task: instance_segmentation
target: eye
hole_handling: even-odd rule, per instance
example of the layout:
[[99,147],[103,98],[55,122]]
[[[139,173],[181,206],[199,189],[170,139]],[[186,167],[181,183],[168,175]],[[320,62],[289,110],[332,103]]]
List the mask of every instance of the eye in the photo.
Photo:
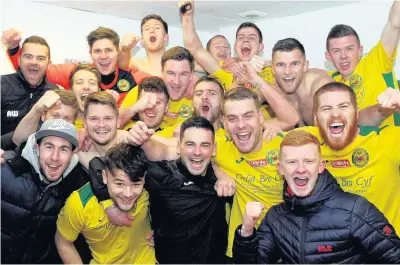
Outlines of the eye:
[[201,91],[196,91],[195,94],[195,96],[199,97],[200,96],[204,93]]
[[123,183],[116,183],[116,186],[121,187],[123,186]]
[[343,105],[339,107],[342,109],[347,109],[348,107],[348,105]]

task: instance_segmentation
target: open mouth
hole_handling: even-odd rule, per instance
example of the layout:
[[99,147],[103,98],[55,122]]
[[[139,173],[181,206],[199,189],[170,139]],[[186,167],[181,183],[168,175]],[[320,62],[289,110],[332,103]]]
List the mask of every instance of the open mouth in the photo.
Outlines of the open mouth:
[[204,159],[198,158],[192,158],[191,157],[190,162],[192,166],[192,167],[196,168],[200,168],[202,166]]
[[145,113],[146,116],[150,118],[155,118],[156,116],[156,114],[152,113]]
[[251,48],[246,46],[244,47],[242,47],[241,50],[242,54],[246,56],[250,55],[251,51]]
[[227,55],[225,54],[218,54],[216,55],[220,58],[218,59],[225,60],[227,59]]
[[89,94],[85,93],[87,94],[82,94],[80,97],[81,101],[84,101]]
[[28,73],[32,75],[36,75],[40,72],[36,69],[28,69]]
[[95,133],[100,136],[103,136],[108,134],[109,132],[109,130],[95,130]]
[[61,166],[62,165],[50,165],[52,164],[48,165],[48,167],[51,173],[53,173],[53,174],[57,172]]
[[350,67],[350,63],[348,62],[344,62],[339,64],[342,69],[344,70],[348,70]]
[[294,180],[295,184],[299,187],[303,187],[307,185],[308,181],[308,178],[304,177],[295,177]]
[[329,125],[329,128],[330,134],[334,136],[339,135],[344,131],[345,125],[344,123],[340,122],[334,122]]
[[242,142],[247,142],[250,138],[251,137],[251,133],[249,132],[242,132],[237,134],[236,134],[239,141]]
[[295,79],[294,77],[284,77],[286,78],[282,78],[285,83],[289,84],[293,84]]
[[152,36],[150,38],[150,42],[152,43],[156,42],[157,38],[156,40],[156,37]]
[[110,66],[111,62],[107,61],[108,62],[99,62],[99,65],[104,68],[106,68]]

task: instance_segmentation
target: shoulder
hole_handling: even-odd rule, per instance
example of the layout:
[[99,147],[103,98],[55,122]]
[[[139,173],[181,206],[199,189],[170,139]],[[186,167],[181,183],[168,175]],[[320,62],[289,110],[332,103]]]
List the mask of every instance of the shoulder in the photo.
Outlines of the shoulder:
[[85,208],[89,203],[93,202],[97,202],[97,200],[92,190],[90,183],[88,183],[76,191],[72,192],[70,200],[71,200],[82,205],[82,208]]
[[369,126],[361,126],[359,127],[360,129],[359,135],[363,137],[372,136],[370,135],[379,136],[384,136],[392,134],[399,135],[400,131],[400,127],[388,125],[386,125],[381,127]]

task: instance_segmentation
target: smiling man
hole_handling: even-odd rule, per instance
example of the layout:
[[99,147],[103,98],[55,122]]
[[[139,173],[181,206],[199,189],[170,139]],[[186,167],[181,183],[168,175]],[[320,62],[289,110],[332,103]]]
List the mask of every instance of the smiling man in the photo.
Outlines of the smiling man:
[[288,133],[283,139],[280,146],[280,157],[278,165],[279,172],[285,178],[284,189],[284,202],[270,208],[256,232],[254,228],[264,208],[261,202],[251,202],[247,203],[242,225],[236,230],[233,251],[234,263],[254,263],[267,264],[276,263],[280,259],[285,263],[291,264],[332,263],[366,263],[370,262],[395,264],[400,262],[400,240],[393,227],[379,210],[371,203],[361,196],[345,192],[341,189],[337,181],[325,168],[325,162],[321,157],[320,143],[316,137],[303,131],[294,131]]

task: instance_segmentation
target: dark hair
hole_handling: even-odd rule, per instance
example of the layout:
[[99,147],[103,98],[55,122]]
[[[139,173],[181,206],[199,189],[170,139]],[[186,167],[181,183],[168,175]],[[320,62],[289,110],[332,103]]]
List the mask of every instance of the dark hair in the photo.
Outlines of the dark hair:
[[326,41],[326,48],[328,52],[329,50],[329,41],[334,38],[339,38],[347,36],[355,36],[357,40],[358,46],[360,46],[360,41],[359,37],[357,33],[351,26],[342,24],[338,24],[333,27],[328,34]]
[[204,76],[200,77],[195,84],[194,88],[196,88],[198,84],[205,82],[211,82],[217,84],[218,86],[221,90],[222,95],[224,95],[225,92],[223,87],[219,80],[216,78],[212,76],[208,75]]
[[54,89],[53,91],[59,95],[61,103],[64,105],[69,106],[77,110],[79,109],[78,102],[76,96],[70,91],[69,91],[62,89]]
[[167,50],[163,55],[161,61],[162,68],[164,68],[166,61],[171,60],[176,60],[181,61],[186,60],[189,62],[191,70],[192,72],[194,69],[194,59],[191,53],[185,48],[178,46],[177,46]]
[[84,70],[92,73],[96,76],[98,85],[100,90],[101,77],[101,73],[99,71],[94,65],[88,64],[84,64],[80,63],[74,68],[70,74],[69,79],[69,84],[72,91],[73,81],[74,75],[78,72],[82,70]]
[[237,38],[239,30],[243,28],[253,28],[258,32],[259,38],[259,43],[262,43],[263,41],[263,36],[261,31],[254,23],[250,22],[245,22],[241,24],[238,28],[236,32],[236,38]]
[[210,121],[209,122],[206,118],[199,116],[195,116],[197,117],[192,117],[186,120],[181,124],[180,131],[180,140],[182,140],[183,139],[184,133],[187,129],[192,128],[196,128],[203,129],[211,131],[213,137],[213,141],[214,141],[215,133],[214,127],[213,126]]
[[47,42],[44,38],[37,36],[31,36],[27,38],[26,38],[23,43],[22,46],[22,51],[25,45],[30,43],[35,44],[43,45],[43,46],[47,47],[48,51],[48,58],[50,61],[50,48]]
[[253,100],[256,106],[257,110],[259,110],[261,105],[260,99],[259,98],[257,94],[253,91],[249,89],[242,87],[238,87],[228,91],[225,95],[222,102],[222,111],[224,114],[224,107],[226,102],[229,101],[240,101],[249,99]]
[[138,182],[143,178],[148,167],[148,161],[146,156],[144,152],[140,147],[134,146],[130,144],[118,144],[109,149],[106,153],[105,158],[105,169],[113,174],[113,171],[117,169],[121,170],[128,175],[129,179],[133,182]]
[[140,85],[138,86],[139,90],[139,97],[142,91],[148,92],[159,93],[165,94],[167,101],[169,100],[169,96],[167,88],[164,82],[161,78],[155,76],[149,77],[143,79]]
[[353,89],[349,86],[343,83],[339,82],[331,82],[324,85],[320,88],[318,89],[314,95],[313,102],[313,113],[315,114],[318,110],[320,104],[320,100],[319,100],[321,95],[327,92],[348,92],[350,96],[350,101],[353,106],[357,109],[357,104],[356,95]]
[[166,33],[168,34],[168,24],[163,20],[161,16],[155,14],[151,14],[144,17],[141,22],[141,32],[143,32],[143,26],[147,21],[152,20],[157,20],[162,23],[163,26]]
[[290,52],[296,49],[297,49],[301,52],[304,57],[306,56],[305,50],[303,44],[296,39],[294,38],[284,38],[286,39],[279,40],[274,46],[272,50],[272,57],[277,51],[284,52]]
[[114,111],[115,112],[117,117],[119,116],[119,112],[118,110],[117,103],[113,96],[104,91],[100,91],[102,92],[97,92],[89,94],[85,99],[84,104],[84,117],[88,116],[87,115],[88,107],[93,104],[96,105],[107,105],[111,107]]
[[103,39],[108,39],[114,44],[118,51],[120,39],[118,34],[113,30],[109,28],[104,27],[100,27],[95,30],[91,32],[90,33],[87,37],[88,44],[91,50],[95,41]]
[[213,40],[217,38],[222,38],[229,42],[226,38],[225,36],[221,35],[217,35],[213,36],[207,43],[206,48],[207,51],[210,51],[211,45]]

